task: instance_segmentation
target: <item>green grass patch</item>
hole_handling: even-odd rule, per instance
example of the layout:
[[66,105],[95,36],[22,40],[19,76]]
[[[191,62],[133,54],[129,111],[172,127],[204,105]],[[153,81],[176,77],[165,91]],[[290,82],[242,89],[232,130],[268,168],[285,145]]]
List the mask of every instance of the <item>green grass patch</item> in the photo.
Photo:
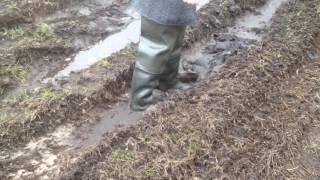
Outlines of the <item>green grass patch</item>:
[[9,77],[10,79],[10,81],[14,81],[18,83],[25,83],[28,77],[29,73],[28,74],[28,70],[25,66],[19,65],[13,65],[9,66],[6,66],[0,67],[0,77]]
[[145,170],[144,170],[146,175],[152,177],[156,176],[156,175],[158,172],[158,168],[155,164],[151,164],[147,166],[146,166]]
[[106,68],[110,68],[112,65],[109,59],[108,58],[105,58],[101,59],[99,62],[98,60],[97,67]]
[[41,23],[36,24],[36,29],[34,33],[33,34],[34,37],[41,38],[41,39],[44,38],[52,36],[52,34],[51,34],[49,25],[43,22],[39,22]]
[[116,149],[112,152],[112,156],[113,160],[120,161],[132,161],[133,159],[133,157],[131,153],[128,149],[123,150],[123,149],[118,148]]
[[15,27],[13,28],[2,28],[0,31],[0,35],[4,37],[6,37],[10,39],[16,39],[24,36],[27,33],[20,27]]
[[37,109],[40,107],[45,106],[53,102],[63,101],[66,94],[67,93],[59,91],[56,91],[50,88],[42,88],[42,89],[36,92],[25,91],[23,94],[18,97],[16,96],[9,96],[5,98],[1,103],[5,103],[10,106],[18,106],[26,108],[30,110],[31,109]]

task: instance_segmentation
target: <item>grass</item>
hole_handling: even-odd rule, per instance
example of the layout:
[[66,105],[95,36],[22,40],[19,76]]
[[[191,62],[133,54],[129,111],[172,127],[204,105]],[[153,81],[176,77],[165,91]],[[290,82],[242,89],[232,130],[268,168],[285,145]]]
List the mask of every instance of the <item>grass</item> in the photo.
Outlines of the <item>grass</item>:
[[221,5],[220,3],[220,7],[224,16],[229,16],[230,14],[229,8],[231,4],[230,5],[231,2],[227,0],[222,0]]
[[26,66],[19,65],[15,64],[17,65],[12,65],[0,68],[0,77],[9,77],[11,81],[17,81],[18,83],[22,83],[26,82],[29,73],[28,72],[28,68],[24,67]]
[[6,0],[2,1],[6,3],[6,5],[5,5],[7,10],[12,11],[17,11],[17,12],[21,10],[18,6],[18,2],[10,0]]
[[112,65],[109,59],[108,58],[104,58],[98,62],[97,65],[99,67],[106,68],[110,68]]
[[125,54],[134,59],[136,57],[137,53],[137,45],[133,43],[131,43],[126,49]]
[[147,166],[146,166],[145,170],[144,170],[146,175],[152,177],[153,177],[157,174],[158,170],[158,168],[155,164],[151,164]]
[[312,152],[320,152],[320,145],[316,143],[310,143],[306,148],[306,149],[311,151]]
[[39,38],[44,38],[49,37],[53,34],[51,34],[49,25],[43,22],[39,22],[41,23],[36,24],[36,29],[34,33],[33,32],[33,36]]
[[0,32],[0,35],[6,37],[8,37],[10,39],[16,39],[24,36],[27,33],[20,27],[15,27],[13,28],[2,28]]
[[0,36],[4,37],[11,40],[17,40],[19,41],[27,39],[40,40],[44,40],[49,38],[53,36],[52,32],[51,34],[50,26],[46,23],[42,22],[38,22],[40,23],[35,24],[33,29],[27,29],[20,26],[12,27],[10,28],[4,27],[0,29]]
[[38,108],[38,106],[42,106],[56,101],[63,100],[65,94],[61,92],[57,92],[49,88],[42,88],[39,93],[33,94],[26,93],[23,97],[21,103],[31,108]]
[[129,150],[127,149],[124,150],[120,148],[115,149],[112,153],[112,158],[116,161],[132,161],[133,159],[133,158]]
[[17,106],[26,107],[26,110],[35,109],[39,108],[39,107],[47,105],[53,102],[62,101],[67,93],[65,92],[58,92],[50,88],[43,88],[37,92],[26,91],[21,95],[19,97],[15,96],[8,96],[1,102],[6,104],[7,105],[16,107]]

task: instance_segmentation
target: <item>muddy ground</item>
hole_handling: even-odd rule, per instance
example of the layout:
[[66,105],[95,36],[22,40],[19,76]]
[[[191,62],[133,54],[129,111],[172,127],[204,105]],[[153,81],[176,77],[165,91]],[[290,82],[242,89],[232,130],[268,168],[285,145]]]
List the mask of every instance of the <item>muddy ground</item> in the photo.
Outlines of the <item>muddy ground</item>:
[[[98,179],[113,178],[117,179],[180,178],[273,179],[285,178],[308,179],[319,179],[319,140],[318,136],[319,114],[319,42],[319,18],[315,0],[304,1],[292,0],[277,13],[270,28],[266,27],[247,29],[257,35],[267,32],[260,43],[248,36],[244,38],[225,32],[234,24],[236,19],[246,13],[260,15],[256,9],[268,2],[263,0],[237,1],[212,1],[200,10],[198,23],[189,29],[186,38],[184,60],[182,70],[199,74],[199,81],[191,92],[180,92],[170,96],[170,99],[148,111],[146,115],[131,115],[126,107],[128,99],[127,95],[136,49],[136,43],[109,57],[101,60],[88,69],[73,73],[68,77],[44,83],[43,80],[54,75],[69,64],[78,51],[86,49],[95,43],[126,27],[134,18],[127,13],[130,1],[63,1],[1,1],[2,7],[11,7],[0,9],[1,37],[0,49],[1,65],[0,74],[1,78],[0,141],[0,179]],[[134,124],[140,119],[139,124],[129,128],[114,130],[119,120],[129,124]],[[70,141],[66,141],[70,136],[74,138]],[[93,132],[88,128],[93,126]]]
[[[23,18],[3,24],[1,46],[5,51],[1,54],[2,60],[1,80],[5,80],[1,87],[1,121],[0,125],[1,133],[1,179],[12,178],[32,178],[46,175],[47,168],[55,165],[52,161],[53,157],[47,157],[53,152],[56,156],[67,149],[58,144],[55,130],[61,125],[63,130],[70,126],[74,128],[79,126],[87,131],[89,125],[96,122],[100,118],[97,114],[110,108],[118,102],[127,101],[126,94],[131,77],[136,45],[132,45],[107,59],[103,59],[88,69],[73,73],[69,77],[60,79],[53,83],[42,83],[47,77],[51,77],[63,67],[68,65],[74,56],[74,52],[80,49],[85,49],[97,40],[107,36],[107,32],[98,37],[97,31],[102,32],[109,30],[117,31],[134,19],[127,14],[124,18],[124,12],[128,7],[128,1],[104,1],[105,7],[98,3],[73,1],[69,3],[51,1],[54,3],[63,3],[54,6],[53,10],[46,13],[20,13]],[[238,1],[226,3],[222,1],[214,1],[199,11],[199,22],[188,31],[185,47],[189,47],[193,43],[211,36],[213,32],[217,32],[233,24],[236,17],[246,12],[254,12],[254,7],[262,6],[265,1],[247,1],[246,2]],[[9,17],[19,18],[12,14],[28,5],[35,7],[32,3],[9,1],[3,3],[14,3],[7,5],[20,7],[2,11],[2,19]],[[108,28],[94,28],[100,26],[97,21],[106,16],[105,24]],[[89,28],[83,28],[93,23],[97,25],[92,27],[95,31],[93,37]],[[68,29],[64,32],[60,31],[62,26]],[[78,23],[68,23],[79,19]],[[31,171],[36,171],[35,175],[30,175]],[[38,164],[38,159],[45,162]],[[80,29],[82,31],[70,31]],[[97,141],[102,137],[97,137]],[[40,12],[36,10],[32,12]],[[91,15],[88,11],[92,11]]]
[[196,86],[191,92],[176,95],[166,102],[153,108],[143,119],[138,126],[133,127],[108,134],[107,138],[95,149],[85,154],[83,158],[66,170],[61,179],[157,179],[253,179],[319,179],[319,140],[318,136],[320,115],[319,102],[319,42],[319,15],[317,14],[316,1],[297,1],[292,1],[277,14],[270,30],[261,43],[232,57],[224,68]]
[[[42,134],[42,132],[55,127],[63,122],[71,120],[77,120],[86,113],[84,112],[101,103],[110,104],[116,101],[118,96],[123,94],[127,90],[131,75],[131,67],[134,57],[135,47],[134,45],[105,60],[103,59],[92,68],[75,73],[66,79],[61,79],[55,84],[39,84],[30,80],[31,85],[29,86],[14,89],[14,94],[4,95],[1,105],[1,118],[3,123],[1,123],[2,135],[1,147],[17,146],[19,142],[23,143],[33,138]],[[224,6],[235,9],[226,14],[219,8],[222,2],[218,1],[212,1],[215,2],[201,11],[199,17],[199,23],[192,28],[189,32],[186,45],[209,35],[214,30],[218,30],[229,25],[234,21],[235,17],[255,6],[261,5],[264,1],[253,1],[247,4],[240,2],[235,2]],[[15,61],[8,60],[11,62],[20,62],[14,54],[9,53]],[[208,18],[209,14],[218,14],[213,18]],[[51,64],[45,63],[48,68],[52,68]],[[56,51],[49,48],[51,53]],[[194,32],[202,30],[200,34]],[[53,56],[58,59],[61,54],[60,52],[58,57]],[[76,114],[72,112],[80,112],[82,113]],[[12,67],[5,65],[3,67]],[[37,86],[33,87],[35,83]]]

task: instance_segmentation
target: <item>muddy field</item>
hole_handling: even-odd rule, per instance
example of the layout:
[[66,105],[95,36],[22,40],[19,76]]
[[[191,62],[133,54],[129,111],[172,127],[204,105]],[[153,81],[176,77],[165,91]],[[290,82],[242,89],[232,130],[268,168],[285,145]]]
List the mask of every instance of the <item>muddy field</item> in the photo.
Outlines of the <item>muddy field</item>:
[[128,106],[128,93],[139,34],[140,18],[130,6],[130,0],[86,0],[12,1],[2,0],[0,4],[0,139],[0,179],[191,179],[320,179],[320,141],[319,137],[320,127],[320,3],[316,0],[222,0],[200,1],[198,8],[198,22],[188,29],[181,66],[181,74],[193,74],[190,78],[181,79],[195,87],[189,92],[167,92],[166,100],[143,113],[131,112]]

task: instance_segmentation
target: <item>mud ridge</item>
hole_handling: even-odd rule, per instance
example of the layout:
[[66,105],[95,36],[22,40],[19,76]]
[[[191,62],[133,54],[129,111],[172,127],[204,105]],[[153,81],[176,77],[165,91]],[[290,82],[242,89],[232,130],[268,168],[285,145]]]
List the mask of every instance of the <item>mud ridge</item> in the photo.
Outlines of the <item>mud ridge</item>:
[[[316,11],[315,5],[316,1],[307,1],[293,0],[281,11],[275,19],[268,35],[260,45],[238,55],[221,71],[198,85],[192,92],[178,95],[162,105],[157,106],[157,110],[150,112],[138,126],[122,130],[109,135],[96,149],[85,154],[75,165],[71,165],[60,178],[65,179],[79,179],[122,178],[142,179],[155,178],[191,178],[204,179],[208,178],[243,179],[263,179],[267,177],[271,179],[287,178],[292,177],[286,168],[293,158],[299,155],[299,150],[303,148],[301,142],[308,128],[319,123],[319,109],[313,109],[312,103],[318,92],[319,80],[319,56],[309,56],[319,52],[319,42],[315,41],[319,35],[319,16]],[[295,94],[296,89],[301,89],[302,94]]]

